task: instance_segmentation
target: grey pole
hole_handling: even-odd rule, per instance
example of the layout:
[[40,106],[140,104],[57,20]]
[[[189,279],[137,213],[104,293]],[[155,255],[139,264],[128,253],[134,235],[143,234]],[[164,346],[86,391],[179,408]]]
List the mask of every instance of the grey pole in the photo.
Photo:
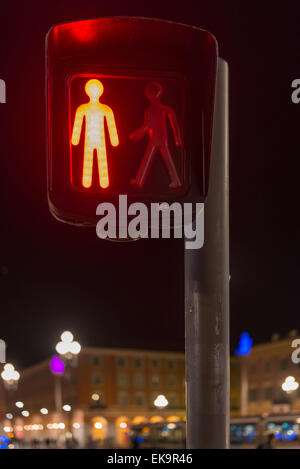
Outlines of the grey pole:
[[187,423],[187,448],[227,448],[229,444],[229,290],[229,210],[228,203],[229,189],[228,166],[228,65],[220,58],[218,64],[211,161],[208,193],[204,209],[204,246],[199,250],[185,249],[185,267],[186,375]]
[[54,378],[54,397],[56,412],[60,415],[62,411],[62,376],[58,375],[55,375]]

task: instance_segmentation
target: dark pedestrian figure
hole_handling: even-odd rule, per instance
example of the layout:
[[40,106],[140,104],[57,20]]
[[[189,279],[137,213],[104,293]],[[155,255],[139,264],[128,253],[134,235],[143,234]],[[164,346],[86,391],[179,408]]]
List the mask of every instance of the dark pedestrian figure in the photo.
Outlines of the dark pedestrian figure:
[[274,434],[272,433],[267,436],[267,441],[264,443],[260,444],[257,448],[258,449],[274,449]]
[[163,90],[162,86],[156,82],[151,82],[146,85],[145,93],[151,104],[145,112],[144,120],[144,124],[138,129],[133,132],[129,137],[134,141],[139,140],[148,134],[149,136],[149,141],[144,155],[137,174],[135,178],[131,180],[131,184],[140,189],[144,184],[153,162],[154,157],[157,152],[161,154],[170,178],[169,188],[177,188],[181,186],[181,182],[177,172],[169,146],[168,139],[167,122],[169,121],[171,125],[176,146],[182,146],[182,140],[179,125],[174,110],[169,106],[164,105],[160,102]]

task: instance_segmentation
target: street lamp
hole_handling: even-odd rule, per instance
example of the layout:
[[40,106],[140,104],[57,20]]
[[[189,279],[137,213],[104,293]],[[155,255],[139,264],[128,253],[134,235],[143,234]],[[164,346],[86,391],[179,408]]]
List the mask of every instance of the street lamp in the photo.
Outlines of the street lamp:
[[4,365],[4,368],[1,374],[2,379],[4,380],[4,384],[7,389],[16,389],[18,382],[20,378],[20,374],[17,370],[16,372],[14,365],[8,363]]
[[292,376],[287,376],[289,377],[286,377],[284,382],[282,384],[282,390],[286,392],[287,393],[291,393],[299,388],[299,383],[294,380],[296,379]]
[[164,395],[158,395],[154,401],[155,408],[156,407],[160,409],[163,409],[168,405],[168,401]]
[[61,335],[61,341],[57,343],[56,347],[56,351],[61,355],[65,357],[67,360],[71,360],[72,358],[77,356],[80,352],[81,348],[81,346],[78,342],[73,340],[74,336],[73,335],[70,331],[64,331]]
[[[69,413],[69,426],[71,431],[71,420],[72,418],[71,413],[72,407],[68,404],[62,405],[62,383],[61,379],[64,375],[66,379],[70,378],[70,370],[68,366],[69,365],[73,367],[77,367],[77,359],[79,354],[81,350],[81,346],[78,341],[74,341],[74,335],[69,331],[65,331],[61,334],[60,339],[55,348],[60,356],[61,362],[66,366],[61,369],[59,373],[53,373],[56,374],[55,387],[55,403],[57,412],[60,414],[62,410]],[[56,360],[59,360],[59,357],[56,357]]]

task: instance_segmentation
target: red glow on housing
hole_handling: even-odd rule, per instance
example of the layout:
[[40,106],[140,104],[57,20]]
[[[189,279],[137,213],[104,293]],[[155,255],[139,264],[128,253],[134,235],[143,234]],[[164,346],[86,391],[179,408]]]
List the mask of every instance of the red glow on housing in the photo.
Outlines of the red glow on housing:
[[53,31],[55,39],[59,35],[62,40],[65,40],[67,35],[71,39],[80,41],[81,42],[85,42],[92,41],[96,37],[98,33],[97,28],[93,20],[88,20],[84,21],[77,22],[64,24],[63,25],[55,26]]

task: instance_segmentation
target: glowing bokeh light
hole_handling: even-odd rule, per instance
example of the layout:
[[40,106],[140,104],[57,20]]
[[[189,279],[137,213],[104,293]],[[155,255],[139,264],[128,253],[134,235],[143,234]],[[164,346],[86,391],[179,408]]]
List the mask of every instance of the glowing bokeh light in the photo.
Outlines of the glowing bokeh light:
[[294,391],[299,388],[299,383],[294,380],[296,379],[292,376],[287,376],[285,380],[282,385],[282,389],[286,392],[288,393]]
[[61,360],[59,356],[55,355],[54,355],[51,360],[50,363],[50,369],[53,375],[63,375],[65,371],[65,363]]
[[78,107],[76,111],[71,141],[74,146],[79,144],[84,118],[85,118],[84,156],[83,163],[82,183],[83,187],[88,188],[92,186],[92,180],[94,153],[97,152],[98,167],[100,186],[106,189],[109,185],[109,178],[107,160],[104,121],[106,120],[109,135],[112,146],[118,146],[119,140],[115,122],[114,114],[112,110],[109,106],[102,104],[99,100],[104,90],[103,84],[98,79],[92,79],[87,81],[85,88],[85,92],[91,100],[87,103],[83,104]]
[[154,402],[154,405],[159,408],[163,408],[167,406],[168,405],[168,401],[164,395],[158,395]]
[[248,355],[250,352],[253,344],[253,340],[250,336],[248,332],[243,332],[240,337],[238,350],[237,348],[234,354],[239,355]]

